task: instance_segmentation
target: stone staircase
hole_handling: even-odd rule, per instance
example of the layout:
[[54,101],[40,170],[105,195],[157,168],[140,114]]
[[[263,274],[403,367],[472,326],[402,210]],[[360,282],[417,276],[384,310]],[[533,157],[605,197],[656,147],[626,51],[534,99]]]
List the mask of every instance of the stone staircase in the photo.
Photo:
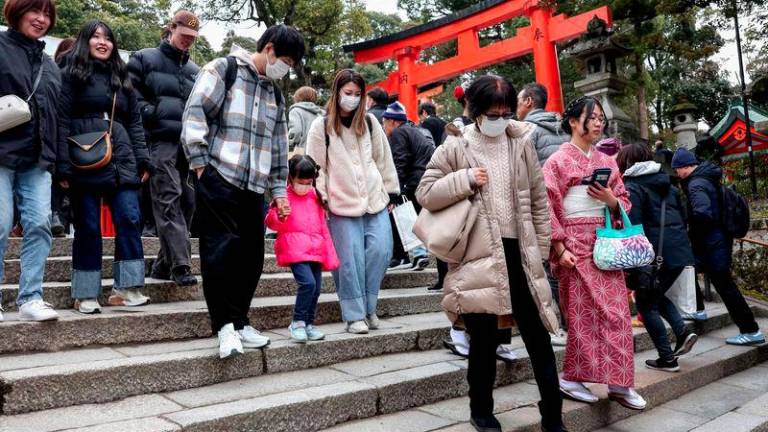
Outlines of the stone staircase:
[[[11,240],[4,264],[8,276],[2,289],[7,321],[0,323],[0,432],[77,431],[81,432],[250,431],[416,431],[469,431],[465,361],[442,349],[441,342],[450,327],[439,306],[440,295],[423,289],[436,277],[434,271],[388,273],[380,297],[381,329],[360,337],[345,333],[329,274],[318,306],[318,324],[328,335],[325,341],[299,345],[290,341],[288,331],[296,287],[291,275],[275,267],[273,254],[267,256],[264,275],[251,306],[252,323],[271,337],[273,343],[265,350],[247,350],[245,355],[224,361],[218,359],[217,342],[212,336],[200,287],[180,288],[171,283],[147,279],[147,290],[154,304],[139,308],[105,308],[101,315],[83,316],[70,309],[69,282],[71,240],[56,238],[46,271],[45,298],[59,309],[61,320],[54,323],[15,322],[14,302],[17,291],[19,241]],[[656,354],[645,329],[635,329],[637,384],[652,409],[744,370],[765,372],[760,364],[768,358],[768,347],[734,347],[723,345],[724,336],[736,332],[721,305],[709,304],[709,320],[697,325],[702,337],[692,354],[680,361],[683,371],[674,375],[643,369],[642,362]],[[509,364],[499,363],[496,396],[497,411],[506,430],[537,431],[538,413],[534,403],[539,398],[528,359],[519,336],[512,339],[519,359]],[[638,414],[603,400],[594,405],[566,402],[564,415],[570,431],[595,430]],[[158,248],[156,239],[144,239],[148,268]],[[105,256],[114,253],[113,241],[104,240]],[[110,276],[111,258],[104,258],[105,277]],[[103,280],[105,295],[111,288],[111,279]],[[557,358],[562,361],[563,349],[556,349]],[[596,392],[604,396],[605,390],[598,385]]]

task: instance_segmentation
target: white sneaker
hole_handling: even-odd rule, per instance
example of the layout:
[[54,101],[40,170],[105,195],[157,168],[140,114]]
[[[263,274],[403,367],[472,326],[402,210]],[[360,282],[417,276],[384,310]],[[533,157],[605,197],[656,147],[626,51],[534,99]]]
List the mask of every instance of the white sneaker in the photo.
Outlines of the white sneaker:
[[264,336],[257,330],[251,326],[245,326],[243,329],[238,331],[239,337],[242,342],[242,346],[246,348],[261,348],[266,346],[270,344],[270,340],[268,337]]
[[112,306],[125,306],[132,307],[141,306],[150,303],[150,298],[142,294],[140,288],[127,288],[129,289],[117,290],[113,290],[111,295],[108,300],[108,304]]
[[368,326],[364,320],[359,320],[361,321],[348,322],[346,328],[347,332],[354,334],[366,334],[369,330]]
[[594,403],[598,401],[597,396],[592,393],[583,383],[577,382],[573,382],[560,378],[560,391],[566,396],[577,401],[588,403]]
[[564,330],[560,329],[555,333],[550,333],[551,344],[554,346],[564,347],[567,343],[567,334]]
[[610,400],[612,400],[629,409],[636,410],[645,410],[647,403],[642,396],[637,393],[634,388],[631,388],[609,385],[609,390],[608,395]]
[[377,315],[374,313],[375,314],[368,315],[365,321],[369,329],[374,330],[378,329],[380,325],[380,321]]
[[459,353],[466,356],[469,352],[469,343],[466,331],[458,330],[451,328],[450,332],[450,336],[453,343]]
[[21,320],[28,321],[45,321],[56,320],[60,317],[58,315],[51,305],[41,300],[33,300],[24,304],[19,307],[19,316]]
[[1,306],[0,309],[0,321],[1,323],[4,319],[3,314],[3,310]]
[[496,352],[496,357],[501,360],[508,363],[512,362],[518,358],[516,354],[512,351],[508,345],[498,345]]
[[81,299],[75,300],[74,306],[77,311],[83,314],[96,314],[101,313],[101,306],[96,299]]
[[221,328],[218,333],[219,345],[219,355],[220,359],[224,359],[234,355],[238,355],[244,353],[240,337],[234,329],[234,325],[230,323]]

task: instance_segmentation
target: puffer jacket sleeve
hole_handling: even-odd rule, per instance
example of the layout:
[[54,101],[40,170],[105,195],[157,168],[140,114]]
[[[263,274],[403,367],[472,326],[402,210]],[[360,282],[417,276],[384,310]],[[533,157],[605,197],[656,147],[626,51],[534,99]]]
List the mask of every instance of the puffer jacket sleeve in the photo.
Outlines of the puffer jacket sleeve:
[[409,138],[406,130],[404,127],[400,127],[393,130],[389,138],[389,143],[391,150],[396,171],[397,172],[398,180],[405,194],[405,188],[408,182],[409,166],[414,157],[409,144]]
[[526,139],[524,150],[525,161],[529,178],[531,201],[531,211],[532,219],[536,232],[537,240],[541,253],[542,257],[548,257],[551,244],[551,232],[550,213],[547,189],[539,162],[537,154],[531,141]]
[[461,142],[458,138],[451,136],[434,153],[416,191],[416,199],[422,206],[430,211],[439,211],[471,196],[475,193],[472,183],[470,170],[466,168],[458,169]]
[[690,181],[688,189],[688,199],[690,204],[691,212],[689,216],[693,222],[700,225],[714,223],[718,221],[714,212],[711,196],[714,196],[714,189],[709,181],[705,179],[695,178]]
[[400,195],[401,191],[391,149],[383,129],[381,125],[377,122],[371,121],[372,130],[370,131],[372,148],[372,157],[381,175],[386,193],[392,195]]
[[144,73],[143,60],[143,52],[139,51],[131,55],[127,66],[128,72],[134,86],[137,99],[138,107],[144,121],[149,123],[154,120],[156,108],[149,100],[151,91],[146,84],[146,77]]
[[288,139],[289,149],[292,150],[301,144],[303,137],[307,132],[304,128],[303,119],[298,109],[290,109],[288,112]]
[[139,176],[146,172],[151,172],[152,168],[149,159],[149,154],[146,143],[142,119],[139,106],[137,92],[128,90],[124,92],[128,99],[129,114],[128,112],[129,123],[127,125],[127,131],[131,140]]

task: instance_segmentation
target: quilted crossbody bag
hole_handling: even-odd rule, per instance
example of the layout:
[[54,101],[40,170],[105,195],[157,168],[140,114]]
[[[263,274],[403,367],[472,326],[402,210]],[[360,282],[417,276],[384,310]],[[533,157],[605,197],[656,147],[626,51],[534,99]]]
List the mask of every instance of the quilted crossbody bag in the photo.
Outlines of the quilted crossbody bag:
[[111,114],[109,120],[109,127],[107,131],[101,132],[90,132],[68,137],[70,160],[73,166],[80,170],[86,171],[99,169],[104,167],[110,163],[112,158],[112,147],[111,136],[115,112],[117,94],[115,93],[113,97]]
[[649,265],[654,261],[655,255],[652,245],[646,236],[642,225],[632,225],[624,209],[620,205],[619,207],[623,222],[623,229],[614,229],[611,218],[610,211],[606,206],[605,213],[605,227],[596,229],[597,238],[593,252],[593,260],[599,269],[607,271],[616,271],[637,268]]

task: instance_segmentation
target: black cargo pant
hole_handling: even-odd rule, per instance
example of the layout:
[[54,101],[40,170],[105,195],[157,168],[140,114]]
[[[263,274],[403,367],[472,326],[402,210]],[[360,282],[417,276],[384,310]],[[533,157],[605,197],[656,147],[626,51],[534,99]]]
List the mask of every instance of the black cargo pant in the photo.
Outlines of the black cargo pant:
[[[530,358],[536,382],[542,399],[539,405],[544,431],[562,431],[562,398],[559,391],[559,381],[555,356],[550,341],[549,333],[542,323],[537,307],[528,288],[527,279],[523,270],[518,241],[514,239],[503,239],[503,243],[510,284],[511,301],[515,320]],[[469,386],[470,409],[472,417],[487,416],[493,413],[494,404],[492,394],[496,373],[496,360],[495,355],[499,340],[497,331],[498,315],[473,313],[462,315],[470,337],[469,362],[467,375]]]
[[207,166],[197,184],[197,217],[200,222],[200,249],[204,296],[208,307],[214,335],[226,324],[232,323],[237,331],[249,324],[248,314],[251,302],[262,273],[264,260],[264,196],[251,191],[239,189],[224,180],[215,168]]
[[160,249],[152,273],[156,275],[169,275],[171,271],[183,266],[190,267],[191,261],[191,246],[189,236],[189,229],[195,208],[195,192],[189,180],[190,173],[187,161],[179,142],[158,141],[151,144],[151,158],[155,171],[150,180],[153,213],[160,243]]

